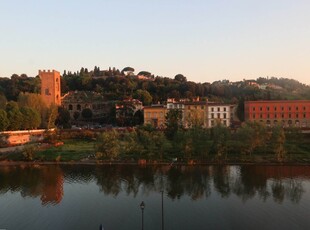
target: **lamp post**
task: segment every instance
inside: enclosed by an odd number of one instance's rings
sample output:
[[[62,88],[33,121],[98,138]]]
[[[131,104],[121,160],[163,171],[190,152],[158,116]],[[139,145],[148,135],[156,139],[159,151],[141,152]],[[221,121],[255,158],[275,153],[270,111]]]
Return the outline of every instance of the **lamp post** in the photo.
[[[145,204],[143,200],[140,205],[140,206],[142,213],[142,230],[144,229],[144,212]]]

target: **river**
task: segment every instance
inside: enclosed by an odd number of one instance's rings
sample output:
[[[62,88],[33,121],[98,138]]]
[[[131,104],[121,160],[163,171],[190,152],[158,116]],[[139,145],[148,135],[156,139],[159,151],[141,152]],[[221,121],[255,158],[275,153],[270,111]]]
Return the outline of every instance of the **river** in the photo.
[[[46,165],[38,166],[0,166],[0,229],[15,230],[21,230],[96,229],[102,224],[105,230],[117,230],[142,229],[142,212],[140,205],[143,200],[145,204],[143,212],[143,224],[144,230],[171,229],[169,230],[235,229],[310,229],[310,166],[160,166],[152,166],[144,167],[120,165],[116,166]]]

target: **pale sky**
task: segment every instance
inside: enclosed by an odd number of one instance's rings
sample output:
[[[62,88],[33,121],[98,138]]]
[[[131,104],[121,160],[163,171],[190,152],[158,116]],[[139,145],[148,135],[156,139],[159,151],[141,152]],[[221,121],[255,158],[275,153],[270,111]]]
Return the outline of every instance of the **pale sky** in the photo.
[[[36,76],[39,69],[54,69],[61,72],[65,69],[75,72],[84,66],[90,70],[97,66],[104,70],[113,67],[120,69],[129,66],[135,68],[136,73],[143,70],[148,71],[156,75],[173,78],[180,73],[186,76],[188,80],[199,82],[210,82],[226,79],[233,81],[269,76],[291,78],[295,79],[303,83],[310,84],[310,0],[86,0],[0,0],[0,77],[10,77],[13,73],[20,74],[25,73],[29,76]]]

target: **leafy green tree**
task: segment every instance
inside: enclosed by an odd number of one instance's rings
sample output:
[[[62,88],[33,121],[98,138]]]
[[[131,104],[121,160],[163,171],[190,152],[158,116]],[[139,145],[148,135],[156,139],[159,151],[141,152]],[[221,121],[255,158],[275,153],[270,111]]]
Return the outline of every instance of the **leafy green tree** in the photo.
[[[0,109],[5,109],[6,108],[7,100],[5,96],[5,95],[0,94]]]
[[[0,131],[5,131],[9,125],[9,119],[8,119],[6,111],[2,109],[0,109]]]
[[[9,125],[8,130],[17,130],[21,129],[23,116],[19,109],[18,105],[16,102],[10,101],[11,102],[7,103],[6,108],[7,116],[9,120]]]
[[[39,113],[35,110],[33,108],[27,107],[22,107],[20,110],[23,116],[23,120],[22,127],[20,128],[29,130],[31,129],[35,129],[38,128],[41,122],[41,118]]]
[[[214,153],[220,158],[222,157],[227,153],[228,141],[230,137],[230,133],[229,129],[225,126],[223,126],[219,121],[215,126],[211,128],[211,134],[212,144],[211,148],[213,153]]]
[[[178,132],[178,130],[182,129],[182,111],[178,109],[172,109],[166,114],[165,119],[165,123],[166,127],[165,131],[166,137],[170,140],[172,140],[177,132]]]
[[[119,143],[119,134],[115,131],[114,130],[110,131],[104,132],[99,135],[97,139],[96,148],[97,152],[101,153],[103,158],[106,158],[113,159],[119,156],[119,153],[120,151],[118,143]]]
[[[58,115],[55,121],[55,124],[58,126],[62,126],[64,128],[71,128],[70,119],[70,114],[68,110],[62,107],[58,107]]]
[[[46,127],[49,131],[49,129],[55,128],[55,121],[58,115],[58,109],[56,105],[52,105],[48,108],[47,113],[46,119],[47,123]]]
[[[248,121],[248,122],[243,123],[241,127],[238,129],[237,134],[238,140],[242,141],[241,142],[241,152],[247,154],[251,155],[255,149],[264,145],[268,139],[269,135],[265,126],[262,124],[258,122],[252,122]]]
[[[274,126],[272,129],[272,132],[270,140],[272,149],[275,154],[276,155],[278,160],[283,160],[284,157],[286,152],[285,149],[285,141],[286,141],[284,129],[282,127],[278,126]]]
[[[187,79],[184,75],[180,74],[177,74],[174,78],[176,81],[185,82],[187,81]]]
[[[143,90],[139,89],[134,93],[134,98],[140,100],[143,104],[144,105],[150,105],[152,101],[153,98],[152,97],[148,91],[147,90]]]

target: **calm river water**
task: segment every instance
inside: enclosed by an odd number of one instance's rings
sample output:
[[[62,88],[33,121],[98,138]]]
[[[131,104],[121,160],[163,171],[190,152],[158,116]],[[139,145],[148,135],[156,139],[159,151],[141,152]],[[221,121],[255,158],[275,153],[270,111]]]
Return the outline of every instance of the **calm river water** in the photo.
[[[143,218],[145,230],[162,230],[162,215],[164,222],[164,229],[177,230],[198,229],[310,229],[310,166],[196,166],[192,167],[184,166],[147,167],[127,166],[74,166],[52,165],[31,167],[9,166],[0,166],[0,229],[15,230],[21,230],[99,229],[99,224],[103,225],[105,230],[142,229],[142,212],[139,205],[144,200],[145,206]],[[163,214],[162,211],[162,197],[163,199]]]

